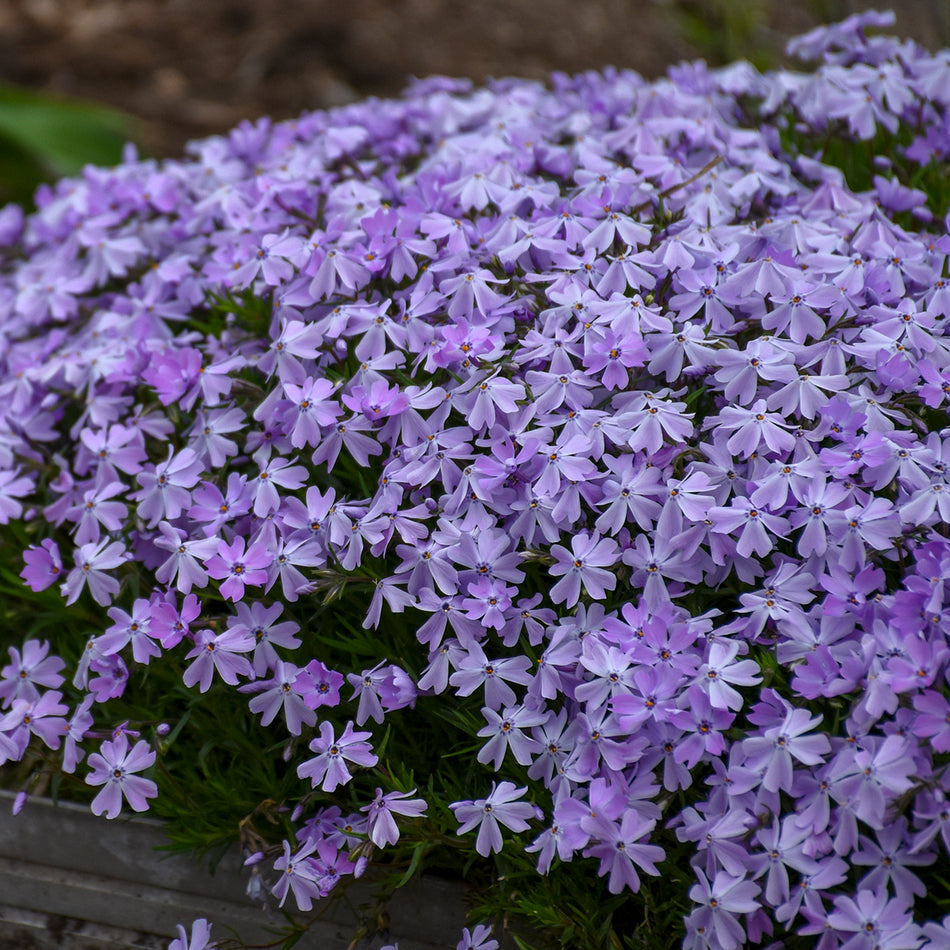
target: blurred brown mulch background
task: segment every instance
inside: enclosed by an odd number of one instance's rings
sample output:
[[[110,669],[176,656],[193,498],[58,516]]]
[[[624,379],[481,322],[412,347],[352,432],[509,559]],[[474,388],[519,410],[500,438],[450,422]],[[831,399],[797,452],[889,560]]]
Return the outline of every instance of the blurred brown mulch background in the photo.
[[[91,99],[123,109],[140,120],[140,141],[156,155],[177,155],[188,139],[228,129],[242,119],[264,115],[287,119],[307,109],[340,105],[368,95],[397,95],[411,76],[445,74],[479,79],[507,75],[541,78],[554,69],[573,72],[610,65],[633,68],[649,78],[663,73],[670,63],[701,56],[715,65],[742,56],[765,68],[783,63],[782,50],[787,37],[879,4],[839,0],[207,0],[0,0],[0,81]],[[950,0],[894,0],[898,32],[934,49],[950,44]]]

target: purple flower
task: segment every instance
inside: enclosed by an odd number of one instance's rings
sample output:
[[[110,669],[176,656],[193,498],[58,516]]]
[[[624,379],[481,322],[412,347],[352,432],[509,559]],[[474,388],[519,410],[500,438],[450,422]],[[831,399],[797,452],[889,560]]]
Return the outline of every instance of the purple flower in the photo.
[[[910,849],[907,819],[900,815],[897,820],[876,831],[876,842],[863,834],[860,838],[860,850],[855,851],[850,858],[853,864],[872,868],[860,881],[860,888],[877,892],[884,891],[890,883],[897,898],[910,906],[915,896],[922,897],[926,894],[926,885],[908,868],[930,865],[937,859],[934,854],[913,854]]]
[[[0,702],[10,704],[18,698],[33,702],[40,698],[39,687],[56,688],[62,684],[63,678],[60,673],[66,663],[59,657],[49,655],[49,642],[30,639],[24,642],[22,653],[14,647],[7,648],[12,663],[0,669]]]
[[[530,666],[530,661],[527,657],[519,656],[489,660],[479,644],[473,643],[468,649],[466,655],[456,662],[457,672],[452,674],[449,681],[459,696],[470,696],[479,686],[484,685],[485,701],[490,708],[495,709],[514,704],[517,697],[507,682],[523,684],[529,683],[531,678],[527,671]]]
[[[30,476],[17,477],[16,471],[0,471],[0,524],[7,524],[12,519],[19,519],[23,512],[23,507],[22,503],[13,499],[30,494],[34,490],[33,480]]]
[[[516,761],[523,765],[529,765],[532,761],[532,754],[540,749],[539,743],[534,739],[524,734],[523,730],[529,727],[540,725],[546,718],[544,713],[521,706],[506,706],[501,714],[488,707],[482,707],[482,713],[488,721],[488,725],[479,730],[477,736],[488,737],[488,742],[478,751],[477,760],[485,764],[493,760],[493,768],[498,771],[509,748]]]
[[[67,707],[59,702],[63,695],[59,691],[50,690],[43,693],[35,700],[18,699],[14,701],[9,712],[0,719],[0,732],[5,732],[24,748],[18,750],[18,757],[23,753],[30,734],[39,736],[50,749],[59,749],[61,736],[66,732],[66,721],[61,716],[68,711]]]
[[[740,643],[719,638],[710,643],[706,662],[698,669],[696,682],[709,694],[711,704],[718,709],[739,710],[743,704],[743,699],[733,685],[750,686],[761,683],[761,676],[758,664],[752,660],[735,660],[740,648]]]
[[[725,444],[728,451],[748,458],[762,446],[771,451],[779,453],[791,451],[795,444],[795,438],[787,431],[789,426],[779,414],[769,412],[765,400],[760,399],[748,409],[723,408],[715,421],[720,430],[733,432]],[[714,420],[707,420],[707,426],[711,426]]]
[[[170,446],[167,460],[155,466],[152,471],[144,471],[137,474],[137,479],[143,488],[128,497],[140,501],[137,510],[140,517],[147,521],[149,527],[155,527],[162,519],[174,520],[189,506],[191,499],[190,489],[199,480],[202,464],[193,450],[185,448],[176,455]]]
[[[378,758],[373,752],[370,743],[365,741],[372,734],[368,732],[354,732],[352,723],[348,722],[339,738],[334,738],[333,726],[325,721],[320,723],[320,736],[311,741],[309,748],[318,755],[297,767],[298,777],[310,779],[314,787],[321,786],[325,792],[333,792],[338,786],[349,782],[352,776],[345,762],[367,767],[377,764]]]
[[[289,842],[283,841],[283,855],[274,862],[274,869],[282,873],[271,893],[280,898],[278,905],[282,907],[288,893],[292,892],[299,909],[303,911],[310,911],[313,899],[323,896],[318,865],[312,856],[319,846],[328,847],[335,853],[336,849],[327,842],[315,838],[302,845],[292,856]]]
[[[190,939],[183,925],[177,925],[178,937],[169,944],[168,950],[210,950],[217,945],[210,941],[211,924],[204,918],[198,918],[192,924]]]
[[[207,583],[208,575],[198,562],[207,560],[217,553],[219,545],[218,538],[210,538],[188,541],[185,535],[165,521],[161,521],[158,526],[162,536],[154,541],[156,547],[169,551],[170,555],[155,571],[156,580],[166,584],[174,583],[179,592],[187,595],[193,587],[203,588]]]
[[[698,881],[691,889],[689,895],[693,901],[701,906],[690,914],[688,925],[701,932],[710,946],[717,946],[723,950],[733,950],[745,944],[746,933],[737,917],[742,914],[753,914],[760,906],[756,899],[761,890],[758,886],[741,876],[733,876],[721,871],[717,873],[711,884],[702,871],[696,870]]]
[[[74,772],[77,765],[85,755],[85,751],[79,747],[93,723],[93,718],[89,712],[95,697],[91,693],[87,693],[80,704],[75,708],[72,716],[67,723],[64,731],[63,754],[63,770],[69,773]]]
[[[137,663],[148,664],[151,658],[161,656],[161,650],[154,640],[155,634],[151,632],[152,603],[140,597],[134,602],[131,614],[118,608],[110,608],[107,613],[112,623],[99,640],[99,647],[106,654],[116,654],[128,644],[132,644],[134,658]]]
[[[770,553],[774,546],[768,532],[783,537],[786,533],[786,524],[783,518],[769,513],[757,507],[748,498],[736,497],[730,507],[711,507],[708,512],[708,517],[712,523],[710,530],[716,533],[732,533],[739,530],[739,539],[736,545],[736,552],[743,557],[748,557],[755,553],[761,558]]]
[[[609,874],[608,889],[613,894],[621,893],[626,886],[635,893],[640,890],[640,881],[636,867],[653,876],[660,874],[655,864],[666,856],[661,846],[639,843],[656,826],[653,820],[644,821],[635,809],[631,808],[625,812],[619,823],[600,816],[582,820],[582,825],[585,831],[598,841],[584,851],[584,855],[600,858],[599,875]]]
[[[457,835],[465,834],[477,827],[476,851],[484,857],[503,848],[500,824],[515,832],[526,831],[530,819],[540,817],[539,810],[533,804],[517,801],[525,794],[526,788],[518,788],[512,782],[504,781],[492,784],[492,791],[486,799],[457,802],[449,805],[460,824]]]
[[[323,705],[334,706],[338,705],[340,698],[340,689],[344,681],[343,675],[326,667],[321,661],[313,660],[298,673],[295,685],[299,690],[309,708],[316,709]]]
[[[225,433],[241,432],[245,422],[245,416],[242,411],[233,408],[229,409],[196,412],[194,426],[188,431],[191,438],[189,445],[203,461],[215,469],[221,468],[226,462],[228,458],[237,455],[238,449],[236,442],[226,437]]]
[[[501,630],[506,624],[505,612],[512,604],[512,595],[516,593],[517,588],[507,586],[503,581],[482,577],[468,585],[468,596],[462,599],[462,606],[466,611],[466,616],[472,620],[480,620],[485,627]]]
[[[249,708],[251,712],[262,714],[261,724],[267,726],[274,720],[279,712],[283,710],[288,729],[292,735],[300,735],[303,723],[312,727],[316,722],[316,715],[306,702],[296,684],[300,670],[292,664],[276,660],[273,670],[273,677],[263,682],[259,681],[240,687],[243,692],[263,690],[249,700]]]
[[[341,411],[339,405],[328,398],[334,390],[334,386],[329,380],[308,378],[300,386],[287,382],[283,382],[283,391],[293,405],[284,412],[282,419],[285,430],[289,432],[291,443],[295,448],[301,448],[308,445],[315,446],[321,441],[321,426],[333,425]]]
[[[384,659],[370,670],[365,670],[360,674],[347,674],[347,680],[354,688],[354,692],[350,699],[359,699],[356,720],[356,725],[362,725],[369,717],[378,723],[382,723],[384,719],[384,712],[381,701],[380,691],[387,674],[382,668],[385,663]]]
[[[97,486],[84,492],[81,501],[67,510],[66,515],[70,520],[78,522],[74,537],[76,543],[80,545],[98,541],[101,533],[100,526],[112,533],[119,531],[128,508],[124,503],[108,500],[125,491],[125,487],[121,482],[115,481]]]
[[[63,570],[63,564],[58,547],[53,539],[44,539],[39,547],[31,546],[25,551],[23,556],[26,566],[19,575],[34,592],[39,592],[49,587],[59,579]]]
[[[262,517],[278,509],[280,505],[280,497],[277,491],[277,486],[293,490],[300,488],[305,482],[308,472],[303,466],[293,465],[289,459],[276,457],[261,465],[259,473],[252,485],[254,494],[253,509],[255,515]]]
[[[188,517],[202,524],[206,537],[215,536],[222,525],[246,514],[250,511],[251,499],[246,476],[233,472],[228,477],[225,495],[211,482],[202,482],[192,493],[193,505],[187,510]]]
[[[688,702],[688,708],[674,710],[669,715],[669,720],[686,734],[676,745],[674,756],[677,762],[682,762],[691,770],[704,755],[718,756],[725,750],[726,744],[722,731],[728,727],[734,719],[734,715],[726,710],[715,708],[706,692],[698,686],[693,685],[682,699]]]
[[[830,924],[840,931],[854,935],[842,945],[849,950],[913,950],[919,946],[922,935],[919,927],[914,923],[905,901],[897,897],[888,899],[886,890],[873,891],[869,889],[860,889],[855,899],[844,896],[835,897],[834,909],[828,918]]]
[[[255,644],[253,658],[254,674],[261,677],[268,669],[274,669],[279,657],[275,647],[279,646],[288,649],[294,649],[300,646],[301,642],[295,635],[300,627],[293,621],[277,622],[284,609],[282,604],[276,603],[266,607],[261,603],[255,601],[250,603],[244,602],[237,604],[237,614],[230,625],[232,629],[240,627],[253,636]]]
[[[570,550],[558,544],[552,546],[551,553],[557,562],[550,568],[550,573],[561,578],[550,590],[551,601],[570,607],[576,604],[579,598],[582,583],[590,598],[602,601],[607,590],[614,590],[617,582],[616,576],[605,568],[615,566],[619,562],[620,548],[613,539],[600,537],[596,532],[581,532],[572,538]]]
[[[791,793],[793,780],[793,758],[808,766],[818,766],[832,749],[826,735],[807,735],[821,720],[820,716],[811,717],[806,709],[789,709],[782,723],[766,730],[763,736],[743,740],[742,749],[746,757],[746,766],[758,771],[764,770],[762,782],[764,788],[773,792],[781,790]]]
[[[134,811],[140,812],[149,809],[147,800],[158,795],[155,782],[135,774],[152,766],[156,756],[145,741],[138,741],[130,750],[126,734],[121,733],[113,740],[103,741],[99,753],[92,753],[87,761],[93,770],[86,777],[86,784],[104,786],[93,799],[91,809],[96,816],[105,813],[108,819],[116,818],[121,811],[123,796]]]
[[[61,586],[62,593],[67,597],[66,604],[71,605],[77,601],[83,589],[87,584],[94,601],[103,606],[109,605],[120,588],[119,582],[104,572],[119,566],[131,557],[121,541],[110,542],[107,538],[97,542],[91,542],[80,547],[75,554],[75,567]]]
[[[267,582],[267,568],[273,560],[273,555],[263,541],[254,542],[245,551],[245,539],[239,535],[229,544],[222,540],[218,541],[217,552],[208,558],[205,564],[205,569],[212,578],[223,580],[220,589],[221,595],[233,601],[241,601],[245,592],[245,585],[261,586]]]
[[[492,929],[490,925],[480,924],[475,926],[471,932],[465,927],[462,931],[463,935],[455,950],[498,950],[499,942],[491,937]]]
[[[194,660],[184,672],[183,681],[188,688],[198,683],[200,692],[206,692],[210,687],[216,670],[226,684],[236,685],[240,676],[252,676],[252,666],[243,654],[252,650],[255,644],[252,636],[245,628],[230,628],[219,634],[210,629],[201,630],[196,634],[194,646],[185,658]]]
[[[368,815],[368,832],[370,840],[379,847],[397,843],[400,833],[393,817],[394,814],[415,817],[424,814],[428,806],[424,799],[412,799],[408,797],[415,793],[415,789],[405,793],[396,791],[384,795],[381,788],[377,788],[374,802],[360,809]]]

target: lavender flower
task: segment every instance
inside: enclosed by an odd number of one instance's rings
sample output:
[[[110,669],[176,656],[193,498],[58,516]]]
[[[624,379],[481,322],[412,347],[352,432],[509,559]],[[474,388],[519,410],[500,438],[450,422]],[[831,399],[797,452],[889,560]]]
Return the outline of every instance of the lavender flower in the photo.
[[[168,950],[211,950],[216,946],[215,942],[209,942],[210,938],[211,926],[205,918],[200,918],[193,921],[190,938],[183,925],[177,925],[178,937],[169,944]]]
[[[21,575],[41,614],[58,590],[72,607],[86,589],[108,617],[74,645],[27,641],[0,673],[0,759],[21,761],[37,741],[62,750],[64,769],[76,768],[120,695],[132,699],[143,666],[184,662],[187,686],[242,689],[268,728],[303,738],[271,744],[314,789],[293,804],[274,894],[306,907],[368,863],[370,848],[403,845],[393,816],[418,803],[349,779],[382,758],[363,722],[388,723],[388,758],[429,710],[471,728],[475,762],[499,771],[490,798],[452,805],[485,857],[538,814],[509,778],[524,768],[552,818],[530,847],[543,874],[578,855],[596,857],[610,892],[637,889],[664,853],[701,871],[685,923],[687,946],[706,949],[814,936],[823,947],[939,941],[942,924],[911,925],[938,879],[929,863],[950,838],[947,710],[950,612],[950,432],[940,419],[950,399],[948,224],[942,191],[927,184],[948,157],[946,56],[867,31],[884,20],[870,13],[803,38],[795,48],[820,60],[810,73],[681,65],[656,84],[623,69],[537,84],[505,79],[478,90],[439,78],[415,84],[400,100],[367,102],[282,123],[258,122],[192,146],[184,162],[125,161],[43,190],[34,213],[0,212],[3,344],[0,348],[0,517],[13,544],[26,547]],[[874,166],[862,191],[832,163],[841,152]],[[70,714],[61,695],[59,644],[81,698]],[[95,759],[105,796],[108,811],[123,797]],[[356,704],[352,724],[336,712],[345,681]],[[73,535],[75,565],[65,570],[59,549]]]
[[[145,741],[139,741],[130,749],[126,735],[122,732],[113,740],[103,742],[99,752],[90,754],[88,762],[92,770],[86,777],[87,784],[104,786],[95,797],[91,805],[92,811],[97,815],[105,814],[108,819],[116,818],[121,811],[123,796],[134,811],[145,811],[148,807],[147,800],[157,795],[157,785],[151,780],[134,774],[152,766],[155,761],[155,753]]]
[[[252,676],[251,664],[243,654],[253,649],[255,640],[244,628],[231,628],[219,634],[210,629],[201,630],[196,634],[194,646],[185,658],[194,660],[183,673],[183,680],[186,686],[199,685],[200,692],[205,692],[210,688],[215,671],[225,683],[236,686],[239,676]]]
[[[528,820],[539,816],[535,805],[518,801],[524,794],[527,788],[518,788],[511,782],[503,781],[492,785],[492,790],[487,798],[473,801],[456,802],[450,806],[460,824],[456,834],[463,835],[477,827],[479,831],[476,840],[476,851],[483,856],[502,850],[502,837],[500,824],[517,833],[528,829]]]
[[[717,945],[724,950],[734,950],[745,943],[746,933],[737,917],[742,914],[750,914],[757,910],[759,905],[756,898],[760,890],[758,886],[742,877],[731,876],[724,872],[718,872],[711,883],[702,872],[697,870],[698,883],[691,888],[690,897],[699,907],[690,914],[688,925],[703,936],[713,946]]]
[[[75,567],[69,574],[61,587],[62,592],[67,598],[66,602],[69,606],[78,599],[84,587],[88,585],[90,593],[95,601],[102,606],[107,606],[120,589],[119,581],[104,572],[116,568],[130,558],[122,542],[117,541],[110,543],[107,538],[97,542],[91,542],[81,546],[75,556]]]
[[[550,551],[557,561],[551,569],[551,574],[562,577],[552,588],[550,596],[555,603],[564,602],[569,608],[578,602],[582,583],[589,596],[596,600],[603,599],[607,590],[613,590],[617,584],[616,577],[606,568],[616,564],[620,549],[612,539],[599,537],[596,533],[583,532],[573,538],[570,550],[561,545],[554,545]]]
[[[415,793],[415,789],[405,793],[399,792],[392,792],[384,795],[381,788],[377,788],[374,802],[360,809],[368,814],[368,831],[370,840],[379,847],[397,843],[400,833],[393,817],[394,814],[413,817],[423,815],[428,807],[424,799],[412,799],[408,797]]]
[[[347,723],[339,737],[335,739],[332,725],[327,722],[320,722],[320,737],[312,740],[309,746],[310,750],[319,754],[315,758],[310,759],[298,766],[297,773],[301,778],[310,778],[314,786],[319,786],[328,792],[334,791],[338,786],[349,782],[352,776],[345,762],[352,762],[357,765],[368,767],[376,764],[378,757],[371,752],[371,746],[365,740],[370,736],[370,732],[354,732],[351,723]]]

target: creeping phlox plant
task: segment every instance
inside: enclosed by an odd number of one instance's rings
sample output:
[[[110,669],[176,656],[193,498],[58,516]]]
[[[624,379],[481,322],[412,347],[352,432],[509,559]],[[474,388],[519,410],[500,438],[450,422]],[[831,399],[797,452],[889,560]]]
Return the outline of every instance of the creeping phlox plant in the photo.
[[[184,162],[126,161],[39,192],[37,213],[1,212],[0,517],[20,614],[0,686],[0,758],[81,775],[96,813],[177,809],[218,843],[243,845],[256,897],[305,911],[359,874],[389,872],[387,894],[425,868],[444,867],[485,886],[475,917],[528,918],[521,945],[624,946],[670,941],[695,950],[729,950],[747,944],[852,949],[950,947],[950,883],[950,531],[950,276],[950,56],[864,31],[891,21],[871,13],[796,39],[791,50],[820,64],[810,73],[681,65],[655,83],[623,70],[474,87],[447,78],[419,81],[398,101],[372,101],[275,125],[263,120],[193,145]],[[248,778],[228,783],[228,758],[249,763]],[[481,924],[459,946],[496,945]],[[210,939],[199,920],[191,948]]]

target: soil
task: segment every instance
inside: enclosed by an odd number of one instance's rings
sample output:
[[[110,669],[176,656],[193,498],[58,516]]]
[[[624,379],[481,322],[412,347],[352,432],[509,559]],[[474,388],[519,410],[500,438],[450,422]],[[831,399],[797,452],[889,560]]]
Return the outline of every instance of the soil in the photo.
[[[701,55],[713,62],[743,53],[775,62],[787,37],[873,4],[833,0],[466,0],[57,0],[0,0],[0,80],[91,99],[121,108],[141,119],[141,142],[156,155],[178,155],[186,140],[228,129],[243,119],[265,114],[286,119],[304,110],[339,105],[370,95],[397,95],[411,76],[445,74],[475,79],[508,75],[542,78],[553,70],[573,72],[612,65],[633,68],[649,78],[661,74],[670,63]],[[950,4],[945,0],[893,0],[898,10],[897,31],[936,49],[950,39]]]

